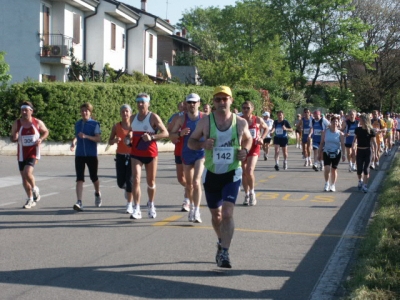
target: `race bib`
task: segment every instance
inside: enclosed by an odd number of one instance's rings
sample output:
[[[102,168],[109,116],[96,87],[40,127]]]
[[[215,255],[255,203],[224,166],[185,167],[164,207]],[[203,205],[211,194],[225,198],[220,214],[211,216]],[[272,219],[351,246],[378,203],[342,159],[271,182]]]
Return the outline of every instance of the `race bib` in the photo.
[[[233,163],[234,159],[234,148],[232,147],[216,147],[214,148],[213,149],[213,163],[216,164],[229,164]]]
[[[350,136],[354,136],[355,134],[355,130],[349,130],[348,135]]]
[[[256,138],[256,133],[257,133],[256,129],[252,128],[253,129],[249,129],[251,135],[253,139]]]
[[[319,129],[314,129],[314,135],[321,135],[321,130]]]
[[[303,130],[304,134],[308,135],[310,132],[310,128],[306,128]]]
[[[22,146],[31,146],[35,145],[35,144],[38,139],[38,137],[34,135],[23,135],[21,139],[22,139]]]
[[[276,128],[276,134],[279,135],[283,135],[283,129],[281,128]]]

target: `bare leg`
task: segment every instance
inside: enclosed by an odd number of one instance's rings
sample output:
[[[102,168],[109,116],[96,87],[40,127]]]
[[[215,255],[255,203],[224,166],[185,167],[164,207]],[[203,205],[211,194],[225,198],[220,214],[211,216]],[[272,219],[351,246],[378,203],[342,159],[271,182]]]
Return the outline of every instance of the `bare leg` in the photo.
[[[147,189],[148,197],[149,202],[153,203],[154,202],[155,192],[156,191],[155,187],[156,185],[155,180],[157,171],[158,161],[158,157],[155,157],[150,163],[145,165],[147,183],[148,187]]]
[[[135,205],[140,205],[141,190],[140,189],[141,170],[143,164],[139,161],[133,158],[131,158],[132,174],[132,188],[133,200]]]

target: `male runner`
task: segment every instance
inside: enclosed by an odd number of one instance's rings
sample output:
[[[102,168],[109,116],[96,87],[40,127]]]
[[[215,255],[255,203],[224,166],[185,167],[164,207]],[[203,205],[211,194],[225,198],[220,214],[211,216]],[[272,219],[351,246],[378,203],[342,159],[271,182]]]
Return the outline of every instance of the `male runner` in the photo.
[[[356,154],[354,150],[353,149],[353,142],[355,135],[355,130],[358,126],[359,128],[359,123],[356,119],[356,111],[354,110],[350,110],[348,115],[348,119],[347,119],[342,123],[341,130],[344,133],[345,137],[345,145],[347,156],[349,163],[349,172],[352,172],[357,171],[356,164]]]
[[[140,186],[142,166],[145,165],[146,175],[148,200],[147,205],[149,218],[156,218],[156,210],[154,204],[155,191],[156,187],[155,181],[158,161],[158,150],[156,140],[168,137],[168,132],[160,117],[156,114],[149,111],[150,101],[150,96],[145,93],[140,93],[136,98],[138,113],[131,116],[130,120],[132,129],[131,133],[131,157],[133,184],[133,198],[135,206],[131,219],[142,219],[140,207],[141,190]]]
[[[264,122],[267,126],[268,130],[267,134],[263,141],[264,159],[264,161],[267,161],[268,159],[269,150],[271,142],[271,138],[270,131],[272,130],[273,122],[275,121],[270,118],[270,114],[269,112],[265,112],[262,114]],[[263,131],[262,134],[264,134]]]
[[[199,95],[192,93],[186,97],[187,112],[182,116],[177,119],[170,133],[170,137],[182,138],[183,140],[182,156],[183,166],[186,182],[186,194],[190,200],[190,206],[188,218],[189,222],[201,223],[200,208],[201,197],[202,193],[201,188],[201,178],[204,168],[204,149],[193,150],[188,147],[188,142],[191,135],[195,129],[198,122],[205,114],[199,111],[200,101]]]
[[[21,118],[18,119],[13,123],[11,133],[11,142],[18,142],[18,148],[17,155],[20,174],[22,178],[22,184],[28,197],[26,203],[23,208],[29,209],[35,206],[40,199],[39,189],[35,183],[35,178],[33,174],[34,168],[35,165],[40,158],[40,145],[48,136],[49,132],[44,123],[40,120],[33,117],[34,108],[31,102],[25,100],[20,107],[21,113]]]
[[[283,111],[278,111],[277,114],[278,119],[274,121],[273,127],[270,134],[275,133],[274,139],[275,155],[275,170],[279,172],[279,157],[280,147],[282,150],[284,161],[283,165],[284,171],[288,169],[287,159],[288,157],[288,134],[286,133],[293,131],[291,127],[289,122],[285,119],[284,120],[284,115]]]
[[[314,162],[313,169],[316,171],[320,170],[321,171],[324,169],[323,162],[318,160],[318,150],[320,145],[322,132],[330,125],[330,123],[327,119],[322,117],[320,111],[316,109],[313,114],[314,117],[312,121],[312,145],[314,152]],[[319,170],[318,167],[318,163],[319,165]]]
[[[189,147],[194,150],[199,150],[204,148],[206,150],[205,165],[205,170],[203,176],[203,182],[207,204],[210,209],[212,217],[212,224],[218,238],[218,248],[216,258],[217,266],[224,268],[231,268],[231,264],[228,251],[230,246],[234,231],[233,211],[241,183],[242,172],[241,161],[245,159],[253,142],[246,121],[232,113],[230,108],[233,101],[231,89],[225,86],[217,86],[214,91],[213,103],[216,110],[211,114],[201,119],[198,124],[189,141]]]
[[[311,155],[311,139],[312,119],[310,110],[308,108],[304,108],[303,112],[303,116],[300,122],[299,127],[301,128],[302,134],[302,146],[304,158],[305,159],[304,166],[311,166],[312,162]]]

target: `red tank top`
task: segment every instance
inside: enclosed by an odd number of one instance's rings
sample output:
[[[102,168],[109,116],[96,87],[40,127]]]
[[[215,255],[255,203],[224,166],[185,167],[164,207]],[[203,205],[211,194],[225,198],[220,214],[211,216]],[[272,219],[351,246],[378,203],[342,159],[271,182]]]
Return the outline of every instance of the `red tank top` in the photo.
[[[151,115],[150,111],[145,118],[141,122],[138,118],[138,114],[136,114],[134,119],[131,125],[133,134],[132,139],[131,155],[142,157],[158,157],[158,150],[156,141],[152,140],[153,141],[145,142],[142,138],[143,134],[147,133],[153,136],[156,132],[152,127],[150,121]]]
[[[261,145],[257,144],[257,139],[259,138],[260,134],[260,127],[258,123],[257,125],[257,118],[256,116],[252,116],[251,120],[251,124],[249,124],[249,130],[251,135],[253,139],[253,143],[248,155],[249,156],[254,156],[259,155],[260,151],[260,146]]]
[[[18,161],[23,161],[27,159],[32,158],[40,159],[40,146],[35,144],[40,137],[39,126],[36,118],[32,118],[32,125],[27,128],[23,127],[21,123],[20,118],[17,122],[17,129],[19,134],[18,141],[18,154],[17,152]]]

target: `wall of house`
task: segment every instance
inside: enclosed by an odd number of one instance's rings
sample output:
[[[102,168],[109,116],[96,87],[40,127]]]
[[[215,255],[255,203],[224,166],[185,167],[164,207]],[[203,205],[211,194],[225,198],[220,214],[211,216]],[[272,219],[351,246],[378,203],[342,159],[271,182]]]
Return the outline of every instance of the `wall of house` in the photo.
[[[152,30],[148,30],[146,33],[146,38],[145,67],[145,74],[152,76],[156,76],[157,74],[157,42],[158,36],[157,38],[157,33]],[[150,35],[153,35],[153,51],[152,58],[150,58],[150,42],[149,44]]]
[[[142,18],[139,22],[139,26],[128,31],[127,35],[128,37],[127,44],[128,58],[127,65],[127,69],[128,73],[133,73],[134,70],[143,74],[144,72],[144,27]]]
[[[104,64],[109,63],[110,67],[117,70],[120,69],[125,69],[125,49],[122,48],[122,36],[125,32],[125,24],[109,15],[106,14],[104,20],[104,59],[103,57]],[[112,23],[116,25],[116,45],[115,50],[111,50],[111,25]]]
[[[76,44],[73,44],[74,51],[74,55],[77,59],[82,60],[83,58],[83,26],[84,16],[85,16],[83,12],[76,8],[67,4],[65,6],[64,31],[64,35],[68,36],[69,37],[73,37],[73,22],[74,14],[76,14],[80,15],[80,21],[81,19],[80,28],[80,43]]]
[[[35,80],[39,80],[40,60],[39,62],[40,42],[38,33],[40,29],[40,15],[41,5],[39,0],[34,1],[24,1],[23,8],[20,1],[7,1],[7,4],[2,6],[0,10],[0,28],[3,28],[0,32],[0,51],[6,52],[5,61],[10,67],[10,73],[12,76],[12,82],[21,82],[28,78]]]

